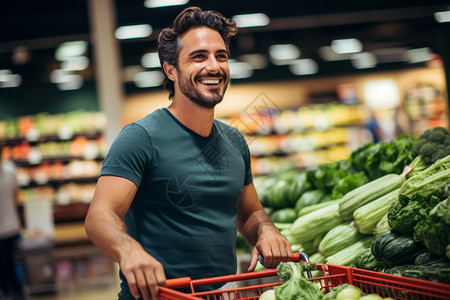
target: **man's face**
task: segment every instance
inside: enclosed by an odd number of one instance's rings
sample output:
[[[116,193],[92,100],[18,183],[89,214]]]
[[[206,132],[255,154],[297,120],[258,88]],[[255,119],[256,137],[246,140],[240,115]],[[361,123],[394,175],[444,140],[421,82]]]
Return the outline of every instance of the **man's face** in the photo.
[[[221,36],[217,31],[206,27],[192,28],[181,36],[181,46],[177,71],[177,84],[181,93],[199,106],[207,108],[213,108],[217,104],[221,102],[227,87],[229,79],[228,52]]]

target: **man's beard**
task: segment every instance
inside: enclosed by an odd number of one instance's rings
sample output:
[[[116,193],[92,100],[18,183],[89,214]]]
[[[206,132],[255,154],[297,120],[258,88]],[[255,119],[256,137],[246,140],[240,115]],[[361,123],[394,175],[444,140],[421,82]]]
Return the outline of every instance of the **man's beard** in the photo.
[[[178,84],[181,92],[194,103],[201,107],[211,109],[213,108],[223,100],[223,97],[227,88],[227,76],[224,74],[213,74],[215,75],[207,74],[202,74],[198,75],[194,78],[194,82],[198,82],[198,79],[202,77],[214,77],[222,79],[226,84],[213,90],[214,94],[212,95],[208,95],[202,92],[197,88],[195,87],[193,83],[189,81],[189,78],[184,76],[179,70],[178,72],[180,75],[180,80]],[[221,88],[224,91],[220,91]]]

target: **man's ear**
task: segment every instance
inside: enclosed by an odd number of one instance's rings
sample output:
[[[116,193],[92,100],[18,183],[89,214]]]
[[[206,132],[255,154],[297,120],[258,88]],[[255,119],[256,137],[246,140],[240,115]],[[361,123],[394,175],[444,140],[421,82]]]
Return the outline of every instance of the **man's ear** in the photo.
[[[166,75],[171,81],[175,81],[175,80],[177,76],[177,72],[175,66],[172,65],[166,62],[163,63],[163,68]]]

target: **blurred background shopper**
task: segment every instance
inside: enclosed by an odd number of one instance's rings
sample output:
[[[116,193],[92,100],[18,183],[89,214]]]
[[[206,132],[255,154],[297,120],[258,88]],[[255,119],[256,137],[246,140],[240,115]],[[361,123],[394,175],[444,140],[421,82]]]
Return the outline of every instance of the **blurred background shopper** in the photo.
[[[18,190],[18,185],[16,181],[15,165],[10,161],[2,160],[2,151],[3,147],[0,142],[0,299],[22,299],[23,295],[22,286],[16,275],[14,267],[14,254],[17,248],[21,225],[16,207],[16,197]]]

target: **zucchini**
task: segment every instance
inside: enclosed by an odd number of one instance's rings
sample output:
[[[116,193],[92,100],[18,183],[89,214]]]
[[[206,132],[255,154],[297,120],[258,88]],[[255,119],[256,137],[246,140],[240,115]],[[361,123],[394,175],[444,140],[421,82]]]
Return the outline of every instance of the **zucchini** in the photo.
[[[355,227],[350,224],[340,224],[329,231],[322,240],[319,245],[318,252],[325,257],[327,257],[334,254],[352,244],[358,241],[363,237]]]
[[[352,219],[354,211],[358,208],[390,192],[399,188],[402,184],[405,178],[404,175],[392,174],[388,174],[369,182],[351,191],[344,195],[339,204],[338,216],[344,220],[348,220]]]
[[[353,212],[353,225],[358,229],[361,234],[373,234],[374,229],[377,224],[383,217],[388,211],[391,205],[398,197],[399,193],[399,189],[396,189],[360,207]]]
[[[382,218],[376,225],[374,229],[374,235],[377,235],[382,232],[386,230],[390,230],[391,229],[388,222],[388,214],[386,213]]]
[[[390,230],[386,230],[375,237],[371,247],[372,254],[378,259],[383,260],[387,264],[393,266],[412,263],[416,257],[424,251],[424,247],[421,243],[414,240],[411,235],[407,234],[403,235]]]
[[[311,241],[325,234],[330,230],[336,226],[342,223],[342,220],[336,216],[339,206],[340,205],[336,203],[322,208],[302,216],[296,219],[289,230],[292,237],[298,242],[302,244],[306,242]]]
[[[321,208],[332,205],[333,204],[337,204],[339,200],[337,199],[338,200],[333,200],[322,202],[312,205],[310,205],[300,209],[297,216],[299,217],[304,215]]]
[[[366,237],[349,246],[330,256],[325,258],[326,264],[332,264],[346,266],[350,266],[353,260],[358,253],[363,250],[370,247],[371,242],[373,241],[373,236],[369,237]]]

